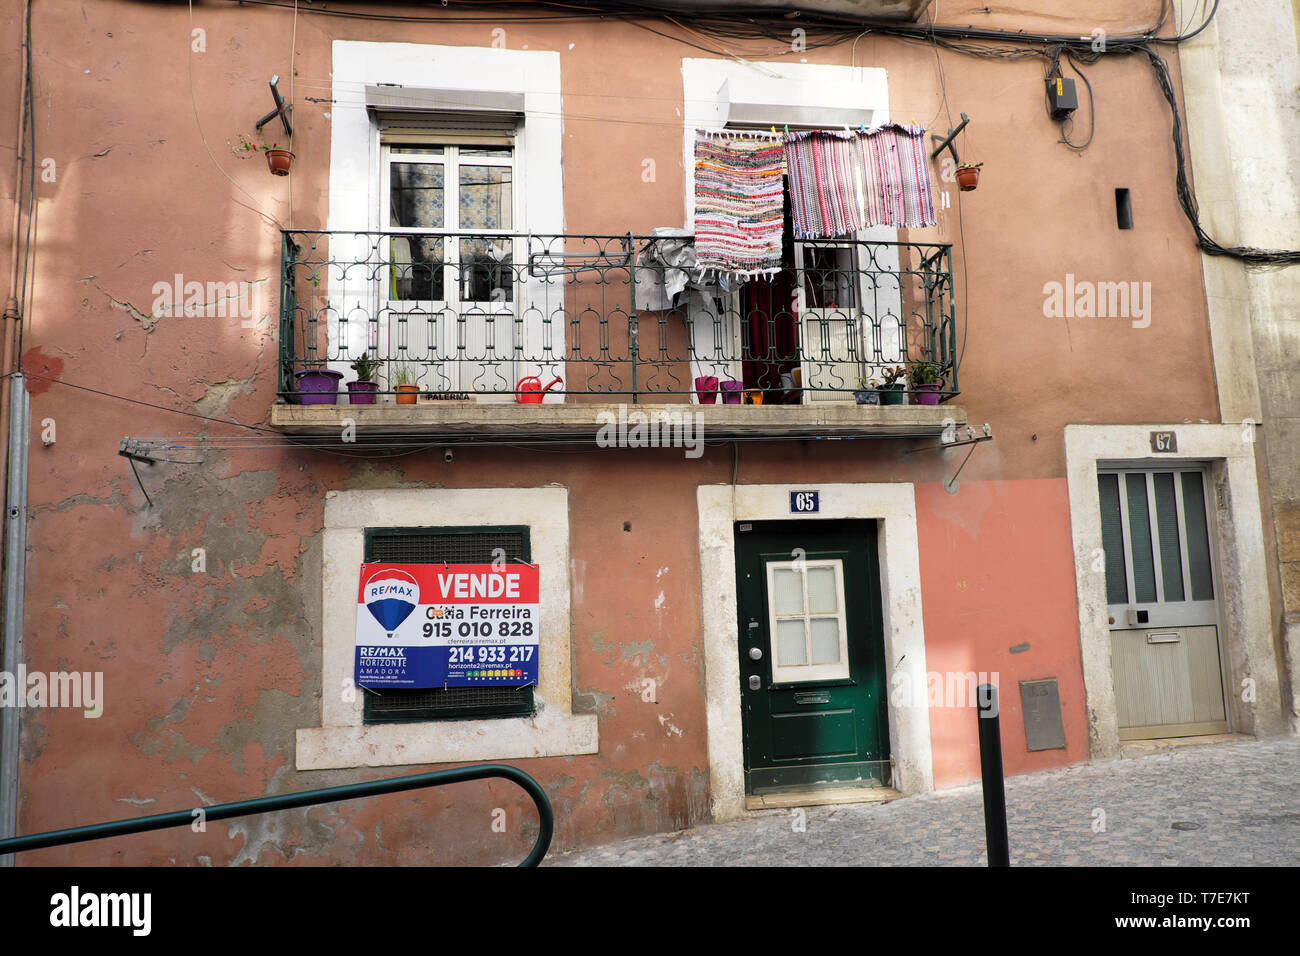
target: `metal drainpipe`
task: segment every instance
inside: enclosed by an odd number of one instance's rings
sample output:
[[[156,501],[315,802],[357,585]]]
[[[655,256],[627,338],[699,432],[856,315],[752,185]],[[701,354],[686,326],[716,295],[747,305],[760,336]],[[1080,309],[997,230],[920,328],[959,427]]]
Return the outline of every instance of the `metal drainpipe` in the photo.
[[[17,685],[17,676],[22,659],[23,613],[25,577],[25,558],[29,400],[23,375],[19,371],[10,378],[9,462],[5,517],[4,626],[3,671],[10,676],[16,696],[14,706],[0,707],[0,839],[17,836],[18,782],[18,763],[21,707],[17,695],[25,695],[25,687]],[[0,866],[13,866],[13,854],[0,857]]]
[[[0,334],[3,338],[3,363],[0,367],[0,373],[8,373],[14,360],[13,352],[18,323],[24,303],[18,303],[19,279],[19,254],[22,201],[23,169],[28,157],[24,154],[26,126],[27,71],[29,52],[26,34],[29,29],[29,4],[24,4],[20,26],[21,54],[19,62],[20,84],[17,102],[17,119],[14,192],[10,273],[10,293],[6,302]],[[7,461],[9,394],[0,388],[0,462]]]

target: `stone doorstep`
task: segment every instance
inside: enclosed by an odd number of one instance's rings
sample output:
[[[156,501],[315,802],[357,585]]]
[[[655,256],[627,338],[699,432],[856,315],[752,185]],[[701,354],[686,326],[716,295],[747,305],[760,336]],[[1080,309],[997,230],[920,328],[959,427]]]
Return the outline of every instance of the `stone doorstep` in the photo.
[[[834,789],[823,789],[745,796],[746,810],[771,810],[830,805],[868,803],[885,803],[902,798],[902,793],[890,787],[847,787]]]
[[[1126,741],[1121,744],[1121,758],[1134,758],[1191,747],[1255,740],[1255,736],[1239,733],[1229,733]]]

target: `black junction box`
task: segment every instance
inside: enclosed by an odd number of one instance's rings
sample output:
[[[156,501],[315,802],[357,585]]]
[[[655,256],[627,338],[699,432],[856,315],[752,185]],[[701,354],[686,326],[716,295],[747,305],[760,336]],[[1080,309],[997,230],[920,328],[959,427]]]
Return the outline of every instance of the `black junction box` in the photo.
[[[1067,117],[1077,109],[1078,103],[1075,84],[1075,80],[1059,76],[1048,79],[1048,95],[1050,106],[1050,113],[1053,119],[1059,120]]]

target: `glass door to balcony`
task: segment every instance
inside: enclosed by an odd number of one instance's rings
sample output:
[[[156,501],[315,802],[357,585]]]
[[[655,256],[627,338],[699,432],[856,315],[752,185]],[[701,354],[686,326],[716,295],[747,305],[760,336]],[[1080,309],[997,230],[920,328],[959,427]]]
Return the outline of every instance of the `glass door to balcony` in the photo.
[[[385,362],[386,389],[404,365],[423,392],[466,393],[509,401],[516,381],[520,331],[516,307],[518,299],[514,226],[513,149],[499,146],[411,144],[383,144],[383,191],[388,207],[379,258],[384,265],[378,278],[382,303],[373,341]]]
[[[902,295],[897,250],[881,242],[882,235],[889,243],[897,237],[895,229],[865,230],[860,236],[841,239],[795,242],[795,256],[798,266],[797,303],[803,352],[804,402],[851,401],[860,379],[881,378],[884,368],[904,363]],[[872,242],[865,238],[877,234]]]

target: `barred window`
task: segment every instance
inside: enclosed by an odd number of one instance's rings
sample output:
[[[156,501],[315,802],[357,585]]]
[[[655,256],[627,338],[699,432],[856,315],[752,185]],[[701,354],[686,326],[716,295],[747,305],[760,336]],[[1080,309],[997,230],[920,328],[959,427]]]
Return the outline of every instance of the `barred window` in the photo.
[[[430,563],[467,564],[490,564],[498,560],[527,563],[531,561],[528,527],[524,526],[499,527],[373,528],[365,532],[365,561],[418,564]],[[364,724],[532,716],[534,712],[534,687],[364,688],[363,720]]]

